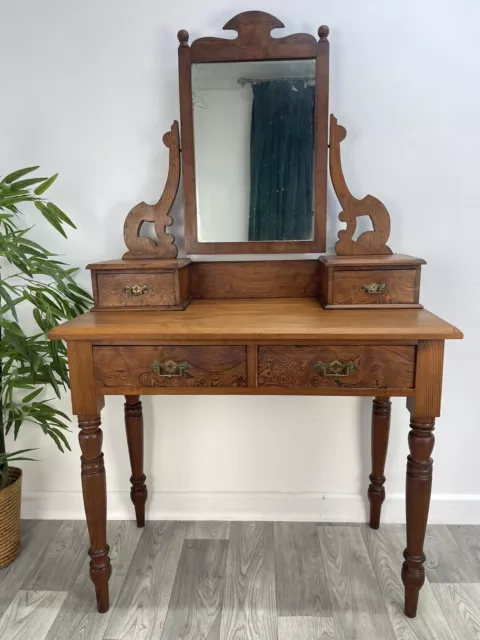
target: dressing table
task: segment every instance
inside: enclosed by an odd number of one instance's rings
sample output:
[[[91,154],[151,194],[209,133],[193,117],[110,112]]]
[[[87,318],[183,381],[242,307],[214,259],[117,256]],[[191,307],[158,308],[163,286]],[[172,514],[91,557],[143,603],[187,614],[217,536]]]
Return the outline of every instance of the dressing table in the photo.
[[[67,341],[73,412],[79,418],[82,484],[90,541],[90,575],[95,587],[99,613],[109,609],[108,583],[111,571],[106,532],[107,498],[100,415],[106,395],[124,395],[126,433],[131,466],[131,496],[139,528],[144,526],[147,489],[143,466],[143,427],[141,394],[275,394],[357,396],[373,396],[371,443],[372,471],[369,479],[370,527],[378,529],[384,494],[384,471],[390,424],[390,397],[405,396],[410,414],[406,484],[407,539],[402,574],[405,591],[405,614],[414,618],[424,577],[424,542],[431,490],[434,419],[440,415],[444,345],[446,339],[462,338],[461,331],[422,308],[419,299],[422,259],[394,254],[389,246],[390,218],[384,204],[370,194],[360,200],[352,195],[342,172],[340,148],[347,132],[328,111],[329,67],[329,28],[321,26],[318,39],[305,33],[274,37],[271,31],[285,26],[271,14],[253,10],[233,17],[223,28],[238,32],[234,38],[203,37],[190,44],[187,31],[179,31],[180,126],[175,121],[163,139],[169,153],[169,169],[164,191],[156,205],[139,204],[125,217],[124,234],[127,251],[123,258],[90,265],[95,304],[93,310],[52,330],[49,338]],[[321,255],[318,260],[204,261],[179,258],[173,235],[168,231],[182,171],[186,256],[323,253],[326,248],[326,200],[328,173],[342,209],[338,219],[347,226],[339,232],[334,255]],[[358,233],[357,225],[361,218],[371,222],[371,229]],[[142,235],[149,222],[156,234]]]

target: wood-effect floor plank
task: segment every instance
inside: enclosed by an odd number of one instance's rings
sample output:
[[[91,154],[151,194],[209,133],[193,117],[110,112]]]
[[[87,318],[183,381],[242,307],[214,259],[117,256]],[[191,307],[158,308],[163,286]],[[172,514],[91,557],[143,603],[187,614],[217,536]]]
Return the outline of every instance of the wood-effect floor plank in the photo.
[[[319,538],[316,525],[312,523],[280,522],[274,524],[274,538],[277,615],[283,617],[324,616],[331,617],[331,605],[320,546]]]
[[[0,618],[3,616],[17,593],[21,588],[23,583],[37,562],[43,551],[47,545],[56,534],[63,521],[45,520],[23,520],[21,523],[21,549],[20,554],[16,560],[7,567],[0,570]]]
[[[454,539],[468,561],[474,572],[476,577],[476,582],[480,582],[480,526],[476,525],[468,525],[454,526],[452,525],[447,527],[449,532]]]
[[[60,527],[49,543],[22,585],[22,589],[27,590],[58,591],[68,591],[73,585],[83,565],[89,546],[88,532],[86,522],[68,520],[62,522]]]
[[[427,528],[424,551],[426,556],[425,567],[426,576],[430,583],[469,583],[477,581],[475,572],[460,548],[457,544],[446,525],[432,525]]]
[[[46,635],[66,597],[68,592],[29,591],[20,589],[0,621],[0,639],[5,640],[45,640]],[[64,638],[69,634],[66,629]]]
[[[175,522],[149,522],[146,526],[137,547],[105,633],[105,637],[115,640],[157,640],[161,637],[185,534],[185,523]]]
[[[453,584],[433,584],[432,589],[437,597],[456,640],[480,640],[480,584]]]
[[[367,525],[362,525],[362,531],[374,570],[386,605],[387,611],[397,639],[406,640],[455,640],[429,582],[426,580],[420,595],[417,617],[413,619],[407,618],[403,613],[404,599],[404,589],[400,573],[403,560],[403,552],[406,542],[406,533],[404,525],[382,525],[379,530],[374,531]]]
[[[225,591],[220,640],[278,640],[278,630],[275,589],[273,524],[264,522],[231,522]]]
[[[331,596],[332,612],[335,621],[338,638],[344,640],[396,640],[364,541],[360,527],[338,527],[318,526],[323,559]]]
[[[197,521],[188,523],[185,538],[188,539],[229,539],[230,535],[230,523],[227,521]]]
[[[225,586],[225,576],[228,546],[228,540],[202,540],[185,540],[179,563],[162,636],[162,640],[220,640],[220,628]]]
[[[278,617],[278,640],[336,640],[335,627],[334,618],[312,617]]]
[[[49,631],[45,640],[65,640],[65,629],[69,629],[69,640],[102,640],[112,614],[128,569],[143,531],[137,527],[135,521],[108,521],[107,526],[107,539],[110,546],[110,555],[112,566],[112,573],[109,583],[110,609],[107,613],[99,615],[96,608],[95,591],[89,575],[89,556],[85,553],[85,563]]]

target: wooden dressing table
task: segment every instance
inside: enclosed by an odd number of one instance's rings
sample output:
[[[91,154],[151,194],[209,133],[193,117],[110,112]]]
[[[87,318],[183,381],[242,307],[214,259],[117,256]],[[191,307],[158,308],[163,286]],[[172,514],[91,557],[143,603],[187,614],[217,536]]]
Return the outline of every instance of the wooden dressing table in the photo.
[[[347,132],[330,117],[330,142],[328,146],[328,27],[319,27],[319,41],[307,33],[273,39],[270,32],[283,24],[269,14],[254,11],[239,14],[224,26],[239,32],[236,39],[201,38],[188,47],[188,32],[179,31],[180,106],[182,130],[182,153],[176,121],[163,139],[170,152],[170,169],[163,194],[157,205],[138,204],[126,217],[124,235],[128,250],[122,259],[90,265],[96,307],[92,311],[54,329],[49,337],[68,341],[73,413],[79,418],[83,493],[90,538],[90,570],[100,613],[109,609],[108,582],[111,571],[106,533],[106,482],[99,417],[106,395],[124,395],[127,440],[131,464],[131,494],[138,526],[144,526],[147,489],[143,466],[143,425],[141,394],[273,394],[373,396],[372,431],[372,471],[368,490],[371,528],[378,529],[384,494],[384,471],[390,425],[390,396],[404,396],[411,415],[406,490],[407,543],[402,573],[406,616],[415,617],[420,589],[424,583],[423,550],[431,490],[434,419],[440,415],[444,344],[447,339],[463,338],[459,330],[422,308],[419,302],[421,259],[393,254],[388,244],[391,220],[383,204],[371,195],[359,200],[350,194],[341,170],[340,145]],[[279,144],[274,155],[261,151],[263,165],[269,157],[277,180],[280,171],[275,164],[283,153],[290,165],[281,168],[286,193],[295,188],[295,200],[287,206],[283,224],[261,230],[271,211],[281,212],[285,202],[271,191],[254,202],[256,157],[250,155],[250,206],[237,228],[249,228],[249,237],[219,239],[217,226],[208,224],[216,205],[208,206],[200,158],[216,157],[213,149],[203,157],[201,136],[194,135],[194,126],[211,117],[219,121],[216,101],[222,91],[237,91],[238,80],[252,113],[251,146],[259,144],[253,121],[258,115],[257,96],[274,90],[287,101],[278,110],[281,120],[307,104],[314,97],[314,112],[311,142],[306,129],[287,128],[307,141],[304,146],[292,144],[286,155]],[[165,231],[172,223],[170,212],[178,190],[181,166],[183,171],[186,251],[190,254],[221,253],[297,253],[325,251],[326,201],[328,147],[331,180],[343,209],[339,217],[348,227],[340,232],[335,254],[315,260],[197,262],[178,258],[173,236]],[[357,217],[369,216],[373,228],[355,238]],[[311,201],[311,212],[292,233],[288,216],[299,217]],[[155,241],[139,233],[144,221],[155,224]],[[314,177],[314,193],[299,190],[300,179]],[[315,166],[301,159],[310,144]],[[218,178],[219,199],[231,196],[233,213],[235,194],[225,194]],[[209,114],[194,115],[194,108],[203,102]],[[219,208],[218,226],[231,211]],[[244,88],[245,84],[261,85],[262,92]],[[220,130],[219,141],[208,140],[221,146],[226,134]],[[220,164],[229,164],[228,153],[220,158]]]

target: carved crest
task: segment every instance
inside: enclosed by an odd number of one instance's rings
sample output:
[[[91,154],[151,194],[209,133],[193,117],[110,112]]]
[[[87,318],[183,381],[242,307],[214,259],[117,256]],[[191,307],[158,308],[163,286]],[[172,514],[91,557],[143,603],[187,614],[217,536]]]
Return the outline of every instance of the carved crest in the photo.
[[[330,120],[330,171],[333,187],[343,210],[339,215],[339,220],[346,223],[347,228],[338,232],[338,241],[335,248],[338,255],[383,255],[392,254],[392,250],[387,245],[390,233],[390,216],[386,208],[381,201],[369,194],[360,200],[356,199],[349,190],[344,177],[341,161],[340,145],[346,136],[346,130],[343,126],[339,125],[335,116],[331,113]],[[361,216],[369,216],[374,230],[361,233],[357,240],[353,239],[357,226],[357,219]]]
[[[169,171],[163,192],[158,202],[153,205],[149,205],[144,202],[139,203],[127,215],[124,226],[124,240],[129,251],[123,255],[123,259],[176,258],[178,249],[174,243],[175,239],[173,235],[166,232],[166,227],[172,226],[173,222],[170,212],[175,200],[178,190],[180,178],[180,161],[179,128],[178,121],[174,121],[170,131],[163,136],[163,142],[169,150]],[[158,243],[149,238],[140,236],[140,232],[144,222],[153,222]]]

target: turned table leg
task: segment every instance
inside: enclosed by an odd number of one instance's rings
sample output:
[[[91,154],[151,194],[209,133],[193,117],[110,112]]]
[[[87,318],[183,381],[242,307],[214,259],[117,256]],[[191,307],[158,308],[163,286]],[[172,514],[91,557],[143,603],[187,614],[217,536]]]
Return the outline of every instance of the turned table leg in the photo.
[[[79,420],[80,429],[79,440],[82,453],[81,463],[82,486],[86,517],[90,539],[90,577],[95,586],[98,612],[103,613],[109,610],[109,600],[108,583],[111,573],[109,550],[106,539],[106,481],[102,443],[103,436],[100,426],[101,422],[99,416],[86,416],[80,415]]]
[[[130,495],[135,508],[137,527],[145,527],[145,505],[148,494],[145,482],[146,478],[143,471],[143,457],[144,453],[143,432],[143,423],[142,404],[137,394],[130,396],[125,396],[126,401],[124,406],[125,412],[125,422],[128,448],[132,474],[130,480],[132,485]]]
[[[433,462],[430,456],[434,446],[434,438],[433,431],[435,422],[434,418],[412,418],[410,422],[409,444],[410,454],[407,461],[406,496],[407,539],[407,546],[404,552],[404,561],[402,571],[402,578],[405,589],[405,615],[409,617],[415,617],[418,603],[419,593],[425,579],[425,570],[423,565],[425,560],[423,549],[427,523],[432,483],[432,470]]]
[[[389,439],[391,408],[390,397],[377,397],[373,400],[371,434],[371,448],[372,472],[369,477],[370,483],[368,490],[368,497],[370,504],[370,527],[373,529],[379,529],[381,511],[382,505],[385,499],[385,493],[384,484],[386,479],[384,475],[385,465]]]

